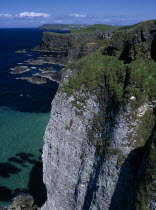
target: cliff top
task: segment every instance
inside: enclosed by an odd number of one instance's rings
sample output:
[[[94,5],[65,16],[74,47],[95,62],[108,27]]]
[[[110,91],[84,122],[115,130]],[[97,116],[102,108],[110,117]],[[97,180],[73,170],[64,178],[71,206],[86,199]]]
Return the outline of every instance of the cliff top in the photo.
[[[85,34],[92,33],[96,33],[96,31],[106,32],[107,31],[114,31],[118,29],[120,27],[111,25],[99,24],[95,24],[87,27],[76,29],[71,29],[71,33],[76,34]]]
[[[67,68],[74,69],[78,69],[79,72],[77,78],[71,78],[65,88],[68,93],[72,93],[72,89],[79,89],[83,83],[88,89],[93,90],[97,89],[99,87],[104,87],[104,83],[109,83],[109,87],[112,93],[118,102],[127,99],[131,96],[135,96],[137,100],[138,104],[146,98],[150,98],[152,100],[156,100],[155,88],[156,90],[156,62],[155,64],[156,56],[156,40],[154,35],[156,28],[156,19],[151,21],[143,22],[135,25],[127,29],[120,29],[112,38],[109,43],[104,45],[101,49],[82,58],[67,66]]]
[[[39,27],[39,29],[49,31],[53,31],[54,29],[54,32],[48,32],[51,33],[57,33],[57,31],[67,31],[71,32],[71,33],[76,35],[81,34],[94,34],[98,31],[102,32],[111,31],[115,31],[121,27],[110,25],[101,24],[87,25],[76,25],[72,24],[74,25],[64,24],[44,24],[43,26]]]

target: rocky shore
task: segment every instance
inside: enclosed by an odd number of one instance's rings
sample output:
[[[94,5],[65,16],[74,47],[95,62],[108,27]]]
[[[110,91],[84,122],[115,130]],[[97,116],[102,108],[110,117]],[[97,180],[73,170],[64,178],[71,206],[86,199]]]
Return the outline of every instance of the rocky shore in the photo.
[[[41,209],[39,208],[35,205],[34,206],[34,201],[32,196],[19,196],[17,197],[13,200],[13,201],[11,205],[5,208],[0,208],[0,210],[23,210],[21,209],[28,210],[37,210]]]

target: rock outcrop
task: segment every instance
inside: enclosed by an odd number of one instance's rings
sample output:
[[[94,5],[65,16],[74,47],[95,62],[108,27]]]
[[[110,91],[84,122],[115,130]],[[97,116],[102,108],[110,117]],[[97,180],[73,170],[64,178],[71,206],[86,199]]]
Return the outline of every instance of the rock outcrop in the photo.
[[[147,37],[149,32],[150,39],[147,40],[138,38],[139,44],[146,43],[154,45],[155,36],[151,28],[155,27],[155,22],[144,23],[148,25],[147,31],[142,25],[137,26],[125,32],[127,37],[126,41],[115,42],[116,37],[112,38],[109,45],[98,51],[79,60],[69,66],[63,74],[59,89],[52,103],[51,117],[45,132],[43,152],[43,176],[47,191],[47,200],[41,209],[44,210],[109,210],[124,209],[129,210],[138,209],[150,209],[154,210],[156,206],[156,189],[155,185],[156,173],[156,168],[153,162],[156,160],[155,127],[155,116],[156,96],[154,91],[155,87],[155,67],[153,46],[148,48],[151,56],[145,58],[140,52],[142,48],[138,48],[135,58],[128,60],[132,50],[127,50],[124,59],[121,55],[125,49],[126,43],[131,43],[132,30],[138,30]],[[128,45],[133,49],[133,45]]]
[[[21,209],[30,210],[39,210],[39,209],[35,204],[34,206],[34,201],[32,196],[20,196],[16,197],[13,201],[13,203],[9,206],[5,208],[0,208],[2,210],[23,210]]]

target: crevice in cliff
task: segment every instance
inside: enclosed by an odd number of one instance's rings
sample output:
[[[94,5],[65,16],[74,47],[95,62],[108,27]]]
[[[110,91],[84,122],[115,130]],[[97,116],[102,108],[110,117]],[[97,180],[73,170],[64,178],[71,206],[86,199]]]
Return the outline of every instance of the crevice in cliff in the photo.
[[[84,162],[85,162],[84,158],[85,158],[84,152],[82,152],[81,155],[81,165],[79,169],[79,174],[78,172],[79,176],[78,174],[78,180],[75,186],[75,194],[74,192],[75,200],[75,204],[77,204],[79,191],[79,186],[82,182],[81,177],[82,174],[81,174],[84,169],[85,165]]]
[[[91,123],[92,123],[92,127],[88,131],[89,140],[96,146],[97,150],[96,149],[97,154],[102,154],[106,155],[108,153],[111,142],[114,129],[114,126],[116,119],[117,114],[119,110],[119,103],[115,96],[115,95],[111,90],[109,83],[109,78],[106,76],[104,76],[103,81],[103,87],[100,87],[97,92],[99,105],[99,113],[95,115]]]
[[[104,162],[104,155],[101,154],[98,158],[99,159],[95,158],[96,159],[97,159],[96,163],[94,163],[93,168],[93,172],[90,176],[89,181],[87,187],[87,189],[82,210],[90,209],[92,203],[94,203],[94,198],[96,201],[96,193],[98,190],[98,186],[97,184],[101,169],[102,166]]]
[[[124,48],[119,58],[119,60],[122,60],[127,64],[131,63],[132,59],[133,58],[129,57],[130,52],[131,48],[131,46],[129,42],[128,41],[124,43]]]
[[[144,150],[143,146],[132,151],[128,156],[122,165],[121,170],[120,168],[120,173],[118,181],[113,195],[111,201],[110,208],[108,209],[112,210],[121,209],[132,210],[134,206],[136,195],[137,186],[138,178],[140,177],[137,177],[138,169],[140,165],[143,156]]]
[[[124,84],[124,91],[129,84],[130,84],[130,80],[131,70],[129,67],[126,67],[126,74]]]

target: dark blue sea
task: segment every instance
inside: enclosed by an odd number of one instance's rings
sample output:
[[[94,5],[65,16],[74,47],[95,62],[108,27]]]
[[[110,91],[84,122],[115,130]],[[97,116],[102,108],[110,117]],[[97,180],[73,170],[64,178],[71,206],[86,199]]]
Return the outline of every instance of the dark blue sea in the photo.
[[[44,185],[42,182],[42,166],[41,157],[43,142],[43,137],[45,129],[49,119],[52,99],[53,99],[58,87],[57,83],[47,80],[47,83],[42,85],[32,84],[24,80],[17,79],[23,76],[30,76],[37,72],[40,66],[32,66],[37,68],[33,69],[29,72],[18,75],[16,74],[11,74],[11,69],[19,65],[25,65],[28,59],[35,59],[40,56],[40,53],[32,51],[31,49],[40,44],[42,37],[42,31],[35,29],[0,29],[0,206],[5,206],[9,204],[12,198],[20,194],[32,194],[36,203],[42,204],[46,198],[46,190]],[[27,53],[16,53],[17,50],[22,50],[25,49]],[[51,65],[57,71],[61,69],[59,66]]]

